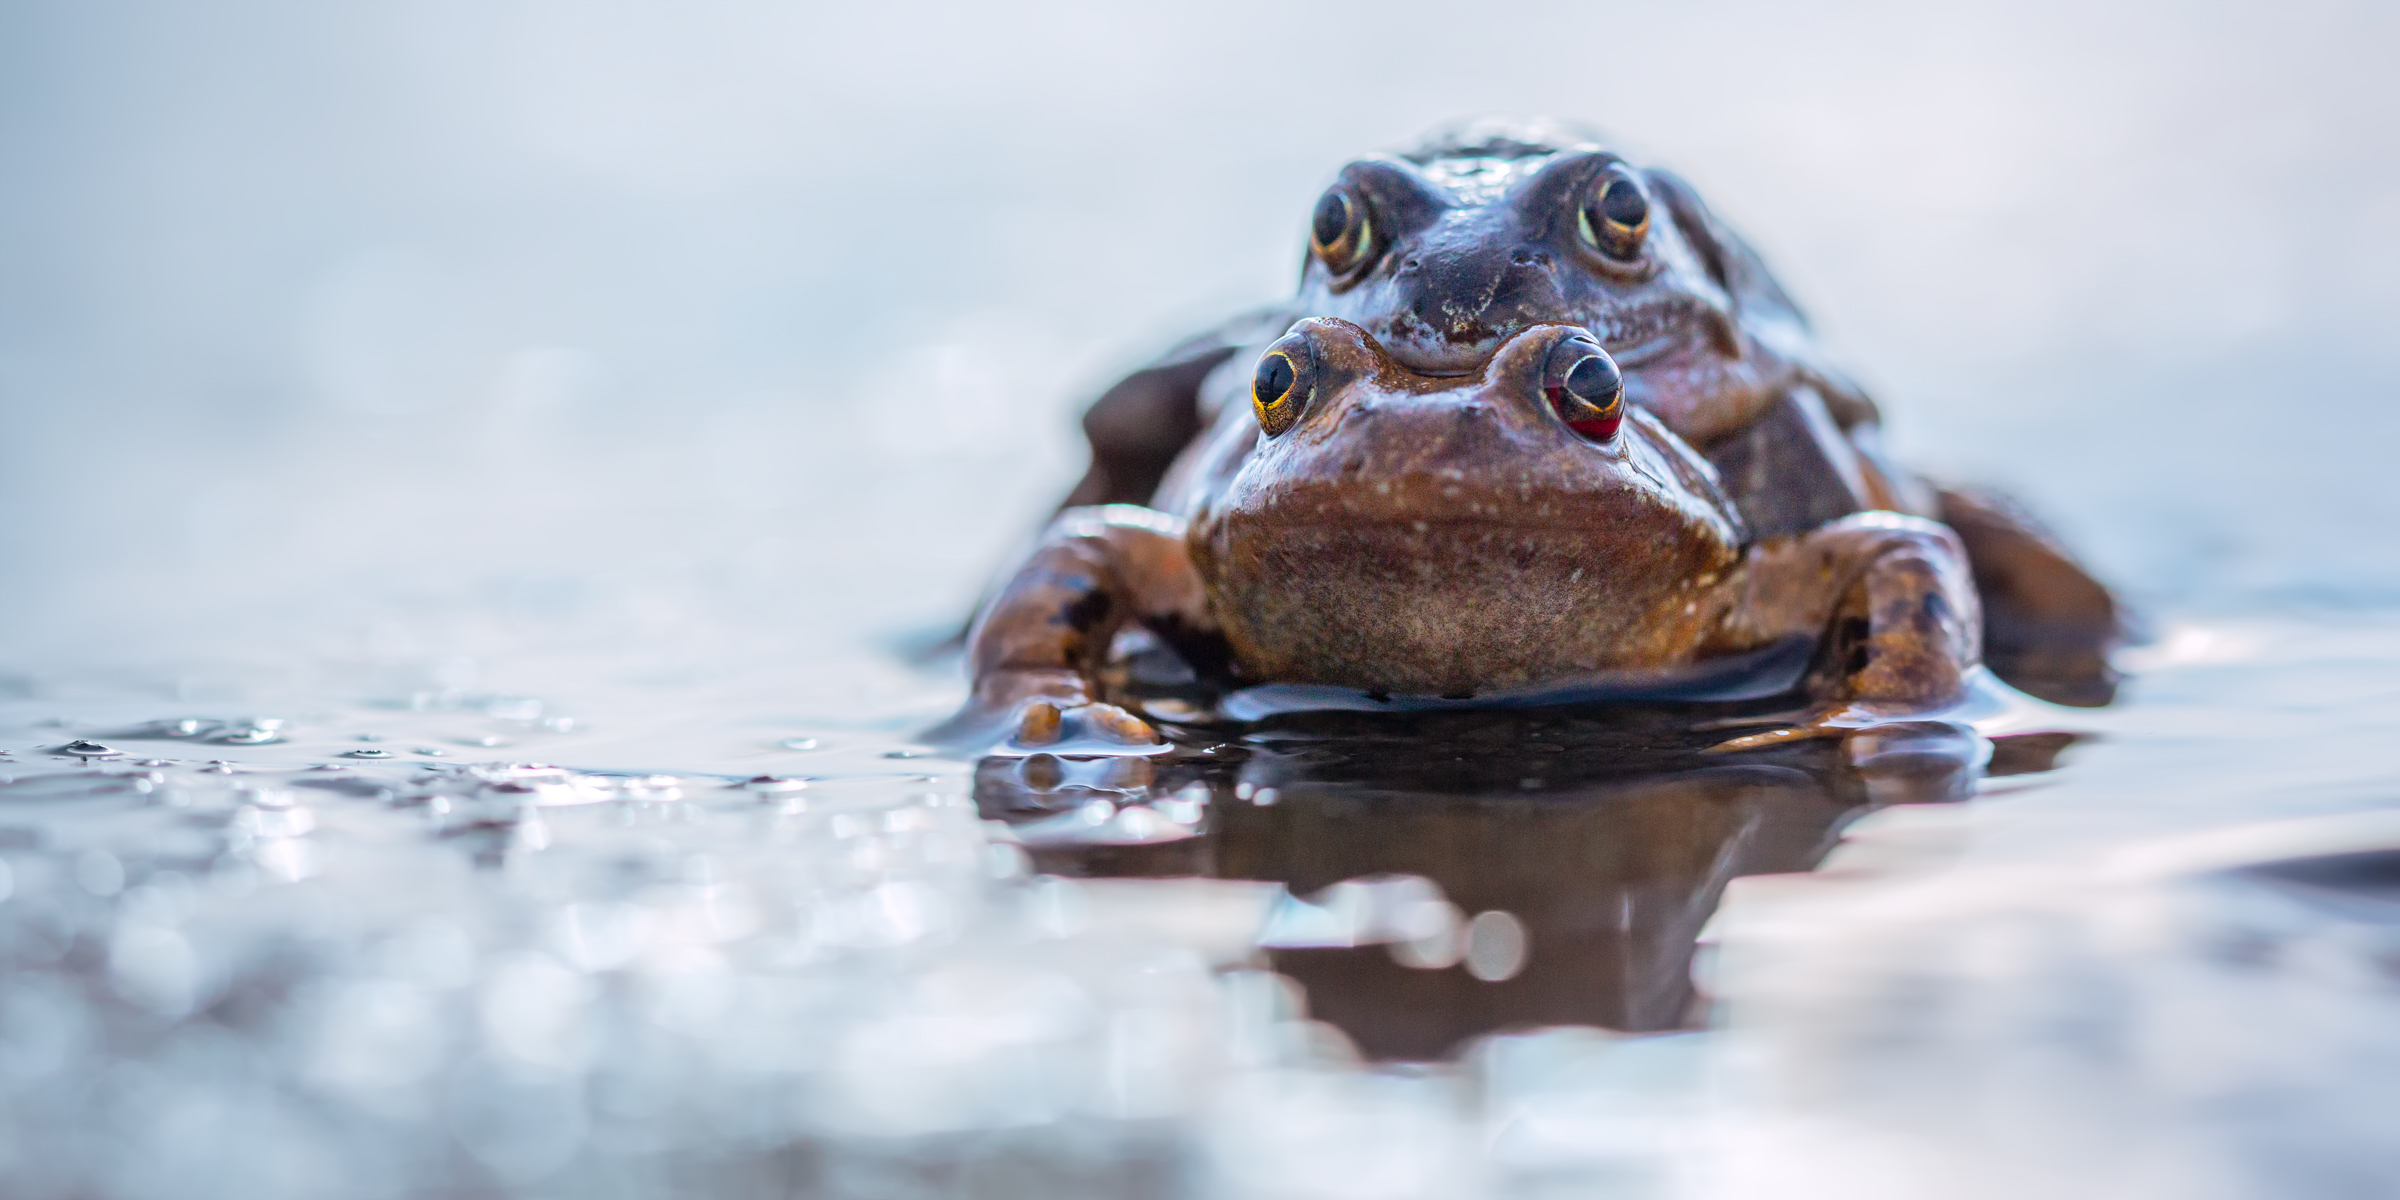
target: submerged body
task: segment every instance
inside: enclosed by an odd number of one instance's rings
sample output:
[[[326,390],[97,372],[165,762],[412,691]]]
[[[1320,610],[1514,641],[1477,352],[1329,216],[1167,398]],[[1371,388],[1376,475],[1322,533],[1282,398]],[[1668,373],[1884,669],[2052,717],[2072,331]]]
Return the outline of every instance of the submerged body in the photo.
[[[1457,698],[1578,678],[1667,674],[1797,637],[1825,642],[1821,714],[1921,712],[1956,700],[1979,654],[1980,612],[1957,536],[1933,521],[1891,512],[1860,513],[1803,533],[1754,539],[1708,463],[1653,414],[1628,405],[1620,372],[1587,331],[1539,324],[1507,338],[1473,376],[1431,376],[1401,363],[1359,325],[1312,318],[1261,355],[1238,452],[1213,459],[1198,446],[1174,511],[1119,505],[1069,509],[978,621],[969,641],[975,694],[945,734],[1049,744],[1070,717],[1102,736],[1139,743],[1154,736],[1140,719],[1109,703],[1097,679],[1117,631],[1136,622],[1233,683],[1303,683]]]
[[[1816,530],[1860,512],[1883,511],[1939,519],[1959,534],[1988,617],[1984,648],[2004,679],[2060,703],[2106,703],[2115,688],[2107,657],[2120,628],[2115,599],[2017,507],[1986,494],[1929,486],[1881,454],[1877,407],[1830,362],[1798,310],[1753,251],[1676,176],[1630,163],[1578,129],[1489,121],[1446,132],[1401,155],[1367,157],[1345,167],[1312,212],[1302,283],[1294,299],[1200,336],[1109,390],[1085,418],[1093,464],[1066,507],[1133,503],[1171,513],[1196,513],[1244,464],[1256,431],[1246,392],[1255,355],[1302,317],[1334,317],[1357,325],[1403,372],[1453,382],[1483,373],[1503,344],[1542,324],[1574,325],[1590,332],[1622,368],[1625,402],[1648,413],[1715,472],[1717,492],[1752,540],[1763,543]]]

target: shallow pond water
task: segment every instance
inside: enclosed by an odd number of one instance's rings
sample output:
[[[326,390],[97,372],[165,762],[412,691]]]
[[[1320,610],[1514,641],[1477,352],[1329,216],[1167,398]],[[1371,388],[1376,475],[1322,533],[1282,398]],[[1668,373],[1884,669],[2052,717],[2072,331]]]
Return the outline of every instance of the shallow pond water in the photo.
[[[1868,769],[1827,742],[1721,757],[1689,708],[1324,715],[1189,732],[1163,757],[942,759],[906,739],[958,695],[948,669],[867,654],[841,667],[841,701],[793,704],[783,663],[698,685],[594,671],[555,693],[326,690],[216,702],[161,699],[148,688],[22,680],[0,708],[0,1100],[10,1195],[1126,1195],[1288,1196],[1990,1194],[2250,1195],[2367,1194],[2394,1179],[2374,1117],[2400,1062],[2395,780],[2380,735],[2400,713],[2400,626],[2356,621],[2178,623],[2137,651],[2127,702],[2101,711],[2018,703],[1984,714],[1981,730],[1906,728]]]

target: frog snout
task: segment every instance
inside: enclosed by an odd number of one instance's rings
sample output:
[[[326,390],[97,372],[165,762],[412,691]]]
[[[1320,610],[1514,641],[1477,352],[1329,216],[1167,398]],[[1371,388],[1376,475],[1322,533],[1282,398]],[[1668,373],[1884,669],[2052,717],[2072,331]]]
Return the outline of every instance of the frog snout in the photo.
[[[1418,373],[1441,376],[1466,374],[1486,363],[1506,340],[1565,309],[1548,251],[1535,247],[1464,243],[1421,247],[1398,264],[1394,276],[1398,302],[1374,330],[1396,362]]]

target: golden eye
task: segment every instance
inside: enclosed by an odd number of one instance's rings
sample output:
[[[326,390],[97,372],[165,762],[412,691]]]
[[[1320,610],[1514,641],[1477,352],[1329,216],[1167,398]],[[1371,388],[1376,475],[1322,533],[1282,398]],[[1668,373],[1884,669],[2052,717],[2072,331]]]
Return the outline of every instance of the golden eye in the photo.
[[[1639,182],[1622,166],[1613,167],[1596,178],[1579,211],[1579,231],[1584,241],[1612,259],[1629,262],[1639,258],[1650,221],[1650,203]]]
[[[1271,349],[1262,357],[1254,375],[1253,388],[1254,411],[1261,426],[1270,437],[1280,435],[1296,422],[1307,401],[1310,389],[1303,385],[1303,367],[1295,359],[1296,349],[1280,345]]]
[[[1336,186],[1322,197],[1312,216],[1311,231],[1311,249],[1333,274],[1342,275],[1369,259],[1372,248],[1372,230],[1365,204],[1346,187]]]

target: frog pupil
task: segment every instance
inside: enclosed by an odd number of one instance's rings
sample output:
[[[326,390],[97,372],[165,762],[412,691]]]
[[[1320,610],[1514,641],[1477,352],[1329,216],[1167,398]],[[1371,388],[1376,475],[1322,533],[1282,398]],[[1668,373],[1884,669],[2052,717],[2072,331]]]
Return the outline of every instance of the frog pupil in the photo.
[[[1564,384],[1567,391],[1593,407],[1605,409],[1614,403],[1622,390],[1621,373],[1606,356],[1595,355],[1580,360],[1567,373]]]
[[[1318,247],[1332,247],[1348,228],[1351,220],[1351,201],[1340,190],[1327,192],[1315,210],[1312,220],[1312,235]]]
[[[1270,354],[1260,363],[1254,379],[1254,397],[1261,406],[1271,407],[1280,402],[1289,394],[1296,377],[1293,366],[1283,354]]]
[[[1600,204],[1602,215],[1611,223],[1630,229],[1638,229],[1645,223],[1648,215],[1648,203],[1638,186],[1628,179],[1620,177],[1612,180],[1602,194]]]

